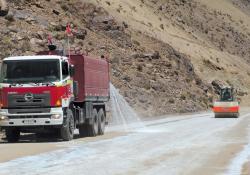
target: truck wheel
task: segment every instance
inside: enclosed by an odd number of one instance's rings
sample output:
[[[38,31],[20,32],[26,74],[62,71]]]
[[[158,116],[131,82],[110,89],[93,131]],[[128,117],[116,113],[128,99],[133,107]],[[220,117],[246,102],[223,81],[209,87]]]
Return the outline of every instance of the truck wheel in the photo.
[[[98,128],[99,132],[97,132],[101,135],[103,135],[105,131],[105,123],[106,119],[103,109],[100,109],[98,113]]]
[[[74,117],[72,112],[69,108],[67,111],[67,114],[66,121],[64,121],[63,126],[61,128],[61,138],[65,141],[69,141],[73,139],[75,126]]]
[[[87,123],[84,124],[79,126],[79,131],[80,137],[93,137],[97,135],[98,135],[98,128],[99,130],[98,125],[99,127],[98,122],[98,114],[96,109],[93,109],[93,115],[91,119],[88,119]]]
[[[98,135],[98,114],[96,109],[93,109],[93,117],[90,122],[88,126],[88,136],[93,137]]]
[[[20,137],[20,130],[16,128],[7,128],[5,131],[6,134],[6,138],[8,142],[13,143],[18,141]]]

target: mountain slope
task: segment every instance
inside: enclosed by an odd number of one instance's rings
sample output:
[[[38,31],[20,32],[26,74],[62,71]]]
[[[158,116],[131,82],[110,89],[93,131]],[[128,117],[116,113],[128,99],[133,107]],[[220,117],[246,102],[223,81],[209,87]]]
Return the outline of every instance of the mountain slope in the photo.
[[[10,11],[8,15],[0,18],[0,28],[1,32],[0,51],[1,58],[11,55],[26,55],[33,54],[37,51],[46,48],[47,35],[51,33],[61,49],[65,43],[65,28],[67,23],[71,23],[73,28],[76,28],[75,37],[71,39],[72,48],[91,55],[109,55],[112,65],[112,82],[121,92],[132,106],[143,116],[160,115],[168,113],[201,111],[208,109],[215,95],[211,83],[219,80],[223,83],[232,85],[237,88],[240,96],[246,103],[250,84],[249,78],[250,74],[249,67],[250,42],[248,5],[246,0],[221,0],[219,6],[217,1],[193,0],[188,1],[184,0],[86,0],[53,1],[43,0],[38,1],[32,0],[26,1],[9,0]]]
[[[249,76],[250,34],[249,29],[250,25],[249,20],[249,13],[246,8],[249,8],[249,2],[245,0],[236,0],[232,1],[226,0],[217,1],[195,0],[188,1],[184,0],[142,0],[114,1],[109,0],[110,4],[103,1],[97,1],[97,4],[103,7],[115,16],[119,20],[127,20],[131,27],[170,45],[180,52],[190,56],[190,59],[198,76],[208,84],[215,80],[220,80],[227,84],[234,86],[238,90],[240,95],[244,95],[243,100],[246,104],[249,100],[247,95],[250,87]],[[120,8],[121,10],[116,10]]]

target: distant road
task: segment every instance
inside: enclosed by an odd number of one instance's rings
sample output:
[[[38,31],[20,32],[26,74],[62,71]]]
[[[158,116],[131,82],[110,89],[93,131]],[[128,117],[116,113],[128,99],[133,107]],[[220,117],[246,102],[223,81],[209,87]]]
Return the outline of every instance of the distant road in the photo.
[[[23,143],[11,144],[0,144],[0,171],[0,175],[18,174],[37,175],[42,174],[63,175],[67,174],[74,175],[138,175],[211,175],[215,174],[236,175],[241,174],[242,167],[247,161],[249,154],[250,156],[249,137],[250,113],[244,112],[239,119],[232,118],[214,119],[212,113],[204,113],[185,116],[179,116],[139,123],[133,126],[123,126],[111,127],[105,136],[94,138],[77,139],[70,142],[47,142],[45,139],[38,143],[30,136],[31,142],[27,138],[23,137]]]

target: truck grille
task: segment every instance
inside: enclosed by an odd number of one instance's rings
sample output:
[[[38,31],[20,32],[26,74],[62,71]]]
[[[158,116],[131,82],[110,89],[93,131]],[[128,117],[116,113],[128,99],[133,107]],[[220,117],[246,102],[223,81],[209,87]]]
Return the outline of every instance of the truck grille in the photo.
[[[44,115],[38,116],[40,115],[36,116],[8,116],[9,119],[27,119],[40,118],[51,118],[51,115]]]
[[[43,113],[50,112],[50,94],[28,94],[33,96],[29,99],[25,98],[26,93],[22,95],[18,94],[9,94],[8,97],[8,108],[9,113],[14,114],[33,113]]]

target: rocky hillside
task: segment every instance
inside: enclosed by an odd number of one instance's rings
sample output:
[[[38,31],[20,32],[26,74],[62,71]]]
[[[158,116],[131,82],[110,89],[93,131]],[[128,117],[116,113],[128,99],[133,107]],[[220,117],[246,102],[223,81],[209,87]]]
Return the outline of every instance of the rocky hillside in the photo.
[[[74,29],[74,38],[71,37],[72,49],[92,55],[108,55],[110,59],[112,68],[112,83],[119,89],[129,103],[143,116],[160,115],[168,113],[191,112],[208,109],[215,95],[214,89],[220,82],[235,86],[239,91],[242,99],[247,96],[250,85],[249,57],[250,53],[249,12],[249,2],[245,0],[221,0],[222,4],[218,5],[216,0],[209,1],[203,0],[123,0],[37,0],[7,0],[9,8],[8,14],[0,16],[0,57],[3,58],[10,55],[29,55],[46,48],[48,34],[51,34],[60,48],[65,47],[65,30],[67,23],[71,23]]]

